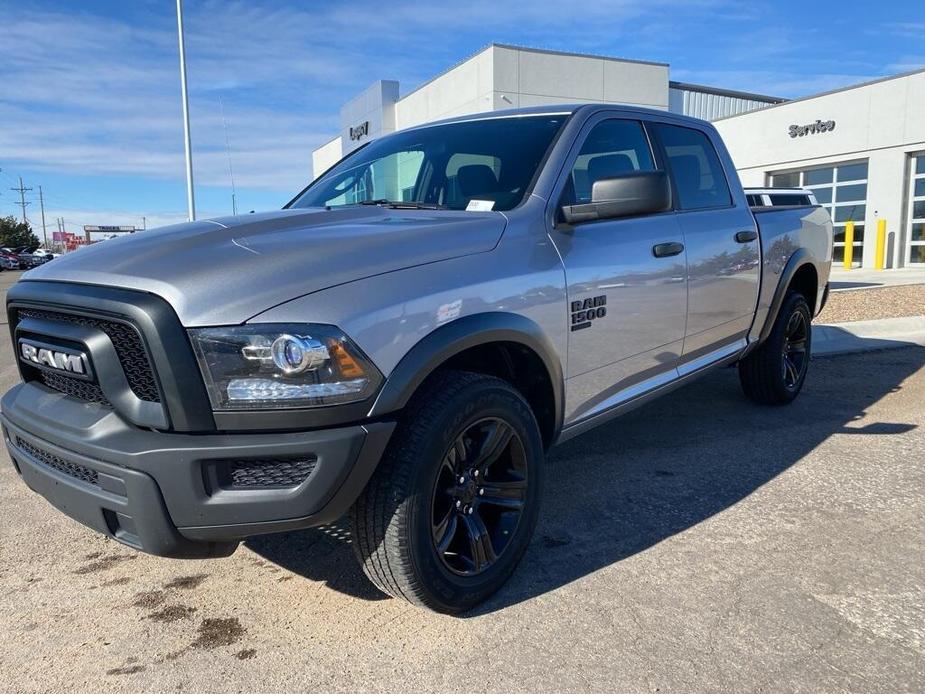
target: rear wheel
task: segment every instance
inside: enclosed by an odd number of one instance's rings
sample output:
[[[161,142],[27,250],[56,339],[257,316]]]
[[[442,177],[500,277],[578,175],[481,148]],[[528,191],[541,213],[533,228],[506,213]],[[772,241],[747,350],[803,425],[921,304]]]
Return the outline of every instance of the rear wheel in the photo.
[[[745,393],[750,399],[763,404],[781,405],[790,403],[799,393],[803,386],[808,369],[811,353],[811,312],[803,295],[791,291],[786,297],[770,334],[766,341],[739,363],[740,382]]]
[[[444,372],[431,379],[409,405],[374,476],[351,511],[353,546],[368,578],[385,593],[437,611],[455,613],[475,606],[496,591],[510,576],[527,547],[537,521],[542,475],[543,449],[537,422],[522,395],[506,382],[493,377],[463,372]]]

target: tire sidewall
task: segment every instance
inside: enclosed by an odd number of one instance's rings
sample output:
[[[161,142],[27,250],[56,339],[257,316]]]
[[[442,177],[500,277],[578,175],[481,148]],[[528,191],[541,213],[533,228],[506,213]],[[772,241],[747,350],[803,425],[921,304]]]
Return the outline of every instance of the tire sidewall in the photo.
[[[532,536],[537,520],[541,493],[544,454],[537,424],[528,406],[516,392],[502,384],[482,383],[463,389],[438,417],[421,450],[415,452],[420,458],[411,486],[411,494],[408,500],[408,538],[417,575],[434,600],[454,612],[479,603],[500,587],[516,567]],[[476,576],[461,576],[450,571],[438,556],[431,537],[432,495],[442,459],[457,436],[474,423],[488,417],[498,417],[512,426],[522,442],[526,459],[528,481],[525,505],[514,535],[498,560],[483,573]]]
[[[809,362],[811,358],[812,330],[812,314],[804,297],[798,293],[791,293],[787,298],[779,316],[772,335],[771,347],[777,360],[775,371],[776,376],[774,387],[781,399],[787,402],[792,401],[801,391],[809,370]],[[794,387],[788,388],[781,372],[783,366],[786,329],[793,315],[798,312],[802,313],[807,326],[806,349],[806,365]]]

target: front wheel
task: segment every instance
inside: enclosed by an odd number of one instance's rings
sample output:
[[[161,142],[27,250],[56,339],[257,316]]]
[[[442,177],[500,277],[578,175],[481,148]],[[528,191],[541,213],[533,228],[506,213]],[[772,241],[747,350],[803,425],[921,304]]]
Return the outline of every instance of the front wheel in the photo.
[[[804,296],[791,290],[786,297],[769,336],[763,344],[738,363],[740,382],[745,393],[751,399],[762,404],[779,405],[788,404],[798,395],[804,384],[810,361],[812,336],[811,325],[812,314]]]
[[[502,586],[514,570],[529,543],[537,521],[542,479],[543,447],[536,419],[521,394],[505,381],[485,375],[462,372],[444,372],[431,379],[409,404],[378,469],[351,511],[353,546],[366,575],[382,592],[440,612],[456,613],[477,605]]]

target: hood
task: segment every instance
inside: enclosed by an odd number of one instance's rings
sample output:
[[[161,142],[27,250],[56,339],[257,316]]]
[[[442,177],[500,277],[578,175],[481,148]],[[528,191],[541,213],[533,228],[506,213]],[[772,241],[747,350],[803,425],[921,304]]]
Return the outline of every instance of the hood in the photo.
[[[171,304],[185,327],[241,323],[275,305],[339,284],[418,265],[491,250],[497,245],[507,220],[498,212],[401,210],[365,206],[334,209],[286,210],[173,225],[91,245],[59,258],[26,274],[24,279],[75,282],[142,290],[161,296]]]

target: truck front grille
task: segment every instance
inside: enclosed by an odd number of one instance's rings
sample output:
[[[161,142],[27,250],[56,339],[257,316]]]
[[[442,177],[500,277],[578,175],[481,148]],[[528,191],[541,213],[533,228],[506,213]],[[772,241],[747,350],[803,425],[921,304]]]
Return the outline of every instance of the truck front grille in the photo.
[[[99,403],[107,406],[111,406],[100,388],[97,384],[67,376],[45,371],[41,371],[41,377],[44,384],[52,389],[90,403]]]
[[[98,486],[98,472],[39,448],[29,443],[17,435],[16,440],[16,447],[38,462],[61,473],[89,484]]]
[[[140,335],[133,326],[118,321],[41,309],[22,308],[18,312],[18,319],[31,318],[64,322],[94,328],[104,332],[111,340],[127,381],[131,389],[138,398],[145,401],[159,403],[161,399],[152,367]],[[54,386],[46,380],[46,385],[66,393],[81,397],[56,386],[65,384],[56,378]],[[88,394],[84,389],[81,393]]]

